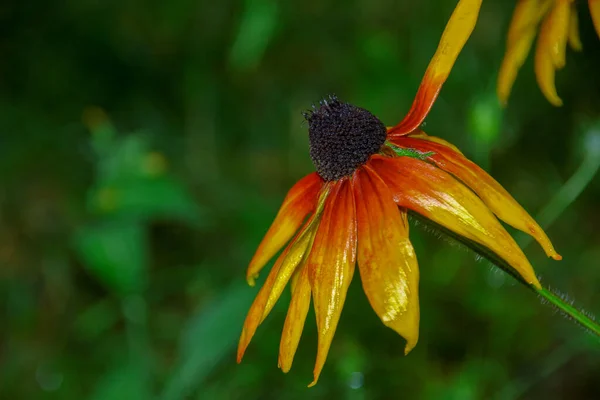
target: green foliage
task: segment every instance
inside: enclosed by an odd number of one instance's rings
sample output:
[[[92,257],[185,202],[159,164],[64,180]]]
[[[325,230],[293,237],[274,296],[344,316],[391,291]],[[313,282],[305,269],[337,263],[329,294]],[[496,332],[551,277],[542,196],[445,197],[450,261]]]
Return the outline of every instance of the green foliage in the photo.
[[[459,247],[453,247],[413,226],[411,233],[421,268],[421,325],[419,345],[405,358],[403,340],[382,324],[370,308],[356,275],[319,385],[308,390],[316,349],[314,314],[310,314],[291,373],[284,375],[277,367],[277,348],[289,296],[284,296],[257,333],[241,365],[235,364],[235,348],[246,311],[258,289],[245,286],[245,268],[288,188],[312,169],[301,111],[330,93],[371,111],[391,127],[407,112],[454,3],[427,1],[276,1],[256,0],[214,2],[179,0],[170,2],[9,2],[0,7],[0,190],[0,399],[367,399],[596,398],[598,393],[599,347],[580,329],[552,312],[527,291]],[[537,90],[530,59],[519,75],[507,110],[499,109],[493,91],[513,2],[485,0],[478,25],[422,129],[451,142],[495,176],[543,224],[564,259],[559,263],[547,260],[540,250],[516,234],[544,284],[568,294],[592,314],[600,314],[598,205],[600,201],[598,134],[600,80],[600,45],[586,10],[579,13],[585,53],[568,53],[567,67],[558,73],[558,87],[566,106],[553,109]]]

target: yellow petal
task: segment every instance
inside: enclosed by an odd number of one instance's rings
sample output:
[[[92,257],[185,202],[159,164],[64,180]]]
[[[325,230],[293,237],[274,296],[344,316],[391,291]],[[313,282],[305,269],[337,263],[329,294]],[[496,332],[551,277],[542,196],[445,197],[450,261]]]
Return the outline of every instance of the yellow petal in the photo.
[[[569,27],[569,33],[568,40],[570,45],[573,50],[577,51],[581,51],[583,48],[579,32],[579,27],[578,16],[576,6],[572,3],[571,8]]]
[[[556,0],[556,4],[547,17],[542,26],[540,33],[541,40],[549,40],[547,45],[552,57],[554,64],[557,69],[562,69],[565,65],[566,49],[569,32],[569,26],[571,15],[571,9],[570,4],[571,0]],[[545,32],[546,28],[549,31]]]
[[[537,81],[541,91],[550,103],[555,106],[562,106],[563,102],[557,93],[555,83],[555,68],[550,53],[546,51],[538,45],[535,57],[535,72]]]
[[[435,54],[431,60],[423,78],[410,110],[403,120],[390,130],[390,134],[397,135],[403,135],[409,133],[418,127],[424,120],[436,99],[443,84],[447,78],[460,52],[474,29],[481,4],[481,0],[460,0],[457,5],[446,26]]]
[[[302,268],[297,274],[298,277],[292,293],[292,298],[284,325],[280,344],[279,357],[279,366],[285,374],[290,370],[299,342],[304,326],[310,304],[311,294],[310,283],[308,277],[307,268]]]
[[[556,252],[551,242],[543,230],[535,221],[505,189],[493,178],[486,172],[474,163],[462,155],[445,146],[432,142],[410,137],[399,139],[393,142],[401,147],[412,148],[425,152],[434,152],[428,159],[441,169],[455,176],[477,194],[490,209],[495,214],[502,220],[515,228],[532,236],[540,245],[548,256],[560,261],[561,256]]]
[[[371,305],[384,324],[403,336],[406,341],[405,353],[407,354],[417,343],[419,334],[419,305],[418,292],[419,272],[416,256],[408,235],[408,225],[405,211],[400,211],[394,202],[392,194],[380,177],[368,166],[356,172],[354,189],[357,212],[358,232],[358,264],[363,287]]]
[[[290,190],[286,196],[280,209],[274,221],[263,239],[249,265],[247,272],[247,279],[249,284],[253,287],[258,273],[264,266],[288,241],[300,227],[306,216],[315,209],[319,192],[323,185],[323,181],[316,173],[312,173],[298,181]]]
[[[555,81],[555,70],[564,67],[565,63],[565,55],[566,43],[568,35],[569,12],[570,10],[568,0],[557,0],[555,5],[542,24],[537,44],[535,60],[535,72],[538,84],[542,92],[549,102],[556,106],[562,106],[562,101],[556,92]]]
[[[524,63],[531,48],[536,32],[538,24],[549,8],[551,0],[544,1],[540,6],[540,0],[521,0],[517,5],[514,12],[509,29],[507,41],[507,48],[500,68],[497,85],[497,96],[502,104],[506,105],[518,72]]]
[[[250,308],[244,323],[238,346],[237,359],[238,363],[240,362],[246,349],[258,327],[268,315],[277,301],[294,272],[306,259],[313,242],[316,230],[317,230],[323,209],[329,190],[329,185],[326,185],[319,199],[317,207],[314,214],[310,217],[306,224],[279,257],[276,262]]]
[[[588,0],[589,9],[590,11],[593,23],[594,26],[598,36],[600,39],[600,0]]]
[[[317,356],[314,371],[314,380],[309,386],[316,384],[327,357],[328,352],[338,323],[346,296],[354,271],[356,256],[356,222],[354,200],[351,190],[350,180],[346,177],[337,182],[333,186],[323,213],[307,263],[309,280],[312,291],[318,332],[318,343]]]
[[[296,285],[297,285],[302,268],[297,268],[292,275],[292,276],[290,279],[290,290],[292,294],[294,293]]]
[[[398,205],[412,210],[457,234],[485,247],[507,262],[522,278],[526,282],[538,288],[541,287],[529,262],[514,240],[506,231],[485,204],[475,194],[449,174],[424,161],[409,157],[387,158],[377,156],[370,163],[392,192],[395,200]]]
[[[514,43],[520,39],[524,32],[536,29],[540,21],[547,13],[549,11],[555,0],[519,0],[515,8],[508,32],[507,37],[507,47],[510,47]]]

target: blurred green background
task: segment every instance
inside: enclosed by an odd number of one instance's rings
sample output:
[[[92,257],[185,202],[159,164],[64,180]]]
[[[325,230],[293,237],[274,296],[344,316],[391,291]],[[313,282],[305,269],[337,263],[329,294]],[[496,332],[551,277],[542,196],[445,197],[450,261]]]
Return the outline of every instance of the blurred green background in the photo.
[[[356,274],[322,378],[316,388],[308,389],[316,351],[315,320],[311,312],[292,371],[285,376],[277,368],[278,342],[290,294],[285,295],[259,330],[240,366],[235,363],[235,348],[245,314],[257,290],[245,284],[245,268],[287,190],[298,179],[313,170],[308,153],[307,129],[300,112],[329,93],[372,111],[390,126],[400,120],[407,110],[455,2],[394,0],[316,1],[223,0],[219,2],[176,0],[169,2],[74,0],[59,2],[7,0],[0,7],[0,399],[398,399],[591,399],[600,397],[600,343],[501,272],[465,251],[414,227],[411,234],[421,267],[421,324],[419,345],[404,358],[404,340],[380,322],[367,302]],[[559,92],[566,104],[560,109],[549,105],[536,87],[531,56],[521,72],[507,110],[500,110],[494,92],[496,75],[504,50],[504,40],[514,1],[485,0],[477,27],[426,122],[425,131],[452,141],[502,183],[542,223],[565,260],[553,263],[523,236],[516,235],[545,284],[560,291],[593,314],[600,315],[600,179],[593,179],[600,161],[600,45],[584,2],[578,2],[584,53],[568,52],[566,68],[557,74]]]

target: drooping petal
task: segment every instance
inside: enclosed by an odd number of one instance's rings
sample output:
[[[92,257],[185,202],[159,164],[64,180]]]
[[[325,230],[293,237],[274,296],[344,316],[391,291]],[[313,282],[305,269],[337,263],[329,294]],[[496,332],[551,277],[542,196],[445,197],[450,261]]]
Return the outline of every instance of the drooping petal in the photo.
[[[538,84],[543,94],[550,103],[555,106],[562,106],[562,100],[558,95],[555,84],[555,68],[553,61],[549,52],[543,50],[543,48],[538,46],[536,52],[534,65],[535,73]]]
[[[316,224],[313,224],[301,234],[299,234],[280,256],[276,262],[250,308],[245,320],[238,346],[237,361],[240,362],[247,347],[255,333],[258,327],[265,319],[280,296],[284,288],[288,282],[292,274],[304,258],[313,240]]]
[[[538,242],[548,256],[560,261],[561,256],[556,252],[551,242],[543,230],[535,221],[501,185],[485,171],[461,154],[439,143],[412,137],[404,137],[393,141],[397,146],[416,149],[425,152],[434,152],[428,159],[441,169],[455,176],[477,194],[490,209],[495,214],[502,220],[513,227],[530,235]]]
[[[335,183],[328,198],[307,262],[308,276],[312,292],[318,332],[318,343],[317,356],[314,371],[314,380],[309,386],[316,384],[326,359],[341,313],[346,296],[354,271],[356,256],[356,221],[354,201],[351,189],[351,181],[347,178],[343,178]]]
[[[563,68],[565,64],[567,37],[568,39],[569,27],[571,13],[570,0],[556,0],[556,4],[551,11],[542,25],[540,32],[540,38],[543,40],[548,40],[548,49],[551,54],[553,62],[557,69]]]
[[[296,285],[297,285],[302,268],[297,268],[295,272],[292,275],[290,279],[290,290],[292,294],[294,293]]]
[[[268,315],[279,298],[292,275],[301,264],[306,261],[309,252],[311,247],[320,221],[324,206],[329,190],[328,184],[322,192],[317,203],[317,207],[313,215],[309,219],[301,230],[286,248],[278,258],[250,308],[244,323],[238,346],[237,359],[238,363],[240,362],[246,349],[258,327]]]
[[[284,325],[280,343],[279,358],[279,366],[285,374],[290,370],[301,336],[310,304],[311,295],[311,291],[307,268],[302,268],[297,274],[297,280],[293,287],[292,297]]]
[[[502,104],[506,105],[518,72],[524,63],[530,50],[535,37],[538,24],[547,11],[552,1],[548,0],[541,2],[538,0],[520,0],[517,5],[513,14],[507,37],[507,46],[505,55],[500,68],[497,85],[497,96]]]
[[[576,7],[574,3],[572,3],[571,8],[569,26],[569,34],[568,38],[569,44],[573,50],[578,51],[582,51],[583,47],[580,37],[578,16]]]
[[[394,199],[398,205],[414,211],[455,233],[487,248],[507,262],[526,282],[539,288],[540,285],[529,262],[515,241],[502,226],[485,204],[471,191],[451,175],[422,160],[409,157],[385,158],[377,155],[370,163],[392,192]]]
[[[370,167],[366,166],[355,173],[354,193],[357,212],[358,240],[358,264],[363,287],[371,305],[384,324],[403,336],[406,341],[405,353],[407,354],[417,343],[419,332],[419,304],[418,293],[419,271],[416,257],[408,235],[408,225],[405,211],[398,208],[394,202],[392,194],[383,181]]]
[[[259,246],[249,265],[247,272],[247,281],[253,287],[259,272],[264,266],[290,239],[300,227],[307,215],[315,209],[319,192],[323,184],[323,180],[315,173],[311,173],[296,183],[290,190],[286,196],[280,209],[274,221]]]
[[[600,39],[600,0],[588,0],[588,2],[589,8],[593,23],[594,26],[598,36]]]
[[[481,0],[460,0],[457,5],[446,26],[436,51],[428,66],[410,110],[403,120],[390,130],[391,135],[404,135],[416,129],[424,120],[436,99],[443,84],[447,78],[460,52],[474,29],[481,4]]]
[[[547,13],[555,0],[518,0],[509,28],[507,36],[507,45],[511,45],[515,43],[520,39],[524,32],[533,29],[535,30],[540,21]]]
[[[535,63],[535,72],[539,87],[544,95],[550,103],[556,106],[562,106],[562,101],[556,92],[555,81],[555,71],[564,67],[567,40],[569,32],[570,9],[569,0],[556,0],[555,5],[543,22],[541,27],[536,50]]]

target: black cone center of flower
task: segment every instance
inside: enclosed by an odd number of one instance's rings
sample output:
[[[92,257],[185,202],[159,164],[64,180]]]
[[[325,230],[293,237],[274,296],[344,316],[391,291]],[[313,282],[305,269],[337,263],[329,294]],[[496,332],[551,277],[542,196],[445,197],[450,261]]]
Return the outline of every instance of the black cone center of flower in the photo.
[[[378,118],[368,111],[350,104],[341,102],[334,96],[331,96],[327,99],[321,101],[319,107],[313,106],[313,110],[303,114],[309,125],[310,155],[319,175],[326,181],[333,181],[352,174],[358,167],[367,162],[370,156],[378,152],[386,140],[386,127]]]

